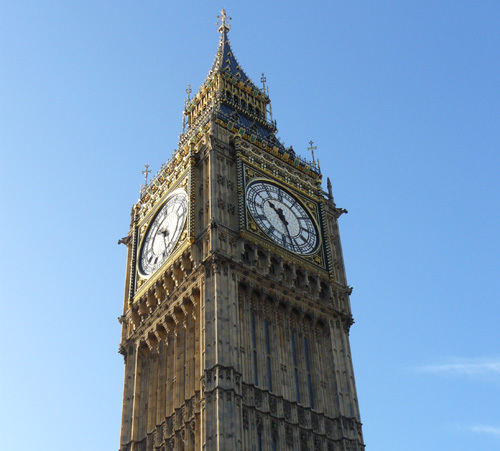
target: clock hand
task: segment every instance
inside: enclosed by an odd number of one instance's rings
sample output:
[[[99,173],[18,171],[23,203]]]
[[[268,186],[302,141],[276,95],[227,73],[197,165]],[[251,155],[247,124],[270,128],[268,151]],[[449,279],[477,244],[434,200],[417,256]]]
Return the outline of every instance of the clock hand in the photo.
[[[288,223],[283,213],[282,207],[277,209],[272,202],[268,202],[271,207],[277,214],[279,218],[285,226],[286,228],[288,224]]]
[[[283,210],[282,208],[276,208],[272,202],[268,202],[271,207],[277,214],[279,218],[282,222],[286,230],[287,235],[290,240],[290,244],[293,250],[294,247],[292,238],[289,230],[288,225],[289,224],[284,215]]]
[[[292,247],[293,250],[295,248],[293,242],[291,235],[288,228],[288,223],[286,223],[288,222],[284,223],[286,230],[287,233],[290,240],[290,244]]]
[[[166,237],[170,235],[169,234],[169,230],[167,229],[160,231],[161,235],[162,234],[164,241],[165,247],[169,246],[168,245]]]

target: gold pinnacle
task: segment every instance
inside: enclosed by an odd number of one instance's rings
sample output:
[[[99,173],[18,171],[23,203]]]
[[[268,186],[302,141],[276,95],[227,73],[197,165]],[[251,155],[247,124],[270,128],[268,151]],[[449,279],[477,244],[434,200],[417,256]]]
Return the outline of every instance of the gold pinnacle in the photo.
[[[221,21],[221,24],[218,29],[219,33],[228,32],[231,28],[229,24],[230,23],[226,23],[226,19],[228,20],[232,20],[231,17],[227,17],[226,14],[225,8],[224,7],[221,11],[221,15],[216,17]]]

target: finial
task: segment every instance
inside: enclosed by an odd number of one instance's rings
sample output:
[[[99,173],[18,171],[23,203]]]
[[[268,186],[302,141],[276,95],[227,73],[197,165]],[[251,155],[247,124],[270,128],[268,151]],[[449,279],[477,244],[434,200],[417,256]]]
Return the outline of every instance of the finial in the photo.
[[[216,17],[221,21],[221,24],[217,30],[221,33],[226,33],[230,30],[231,26],[227,22],[226,24],[226,19],[228,20],[232,20],[231,17],[227,17],[224,7],[221,11],[221,15]],[[219,25],[218,22],[217,25]]]
[[[267,80],[264,74],[262,72],[261,81],[263,84],[263,89],[265,96],[266,94],[269,99],[269,88],[268,86],[266,87],[265,83]],[[271,123],[273,122],[272,107],[270,101],[269,102],[269,115]]]
[[[186,109],[190,101],[190,95],[192,92],[191,86],[190,84],[186,85],[188,86],[186,90],[187,98],[184,103],[184,112],[182,122],[182,131],[183,135],[185,133],[186,119]]]
[[[333,202],[333,199],[332,186],[331,182],[328,176],[327,178],[327,184],[328,196],[329,200]]]
[[[315,167],[316,165],[316,163],[314,155],[314,150],[317,150],[317,146],[313,146],[313,140],[309,141],[310,147],[307,148],[307,150],[311,151],[312,157],[312,162]],[[318,161],[318,167],[319,165],[319,159]]]
[[[147,163],[145,166],[145,170],[141,172],[145,175],[145,186],[147,185],[148,177],[148,175],[152,172],[149,169],[150,166]]]

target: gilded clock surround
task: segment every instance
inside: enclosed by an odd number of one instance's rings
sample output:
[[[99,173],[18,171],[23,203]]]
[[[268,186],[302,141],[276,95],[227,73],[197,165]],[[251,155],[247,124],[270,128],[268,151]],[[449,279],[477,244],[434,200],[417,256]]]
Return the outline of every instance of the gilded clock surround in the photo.
[[[170,192],[155,213],[147,228],[144,232],[141,241],[140,247],[138,268],[141,275],[145,277],[149,277],[162,267],[165,262],[173,252],[180,241],[181,244],[187,237],[187,232],[184,231],[185,227],[188,207],[188,199],[186,191],[180,187]]]
[[[248,238],[282,255],[295,262],[303,264],[324,277],[331,277],[327,247],[328,240],[323,240],[322,236],[327,236],[327,232],[322,225],[324,221],[322,210],[323,198],[312,195],[318,189],[313,189],[311,184],[300,182],[294,185],[289,174],[284,178],[279,177],[279,173],[266,170],[269,166],[264,163],[257,167],[258,161],[253,157],[253,165],[240,154],[239,178],[240,194],[240,232],[241,236]],[[315,222],[316,229],[320,232],[318,236],[319,244],[314,251],[308,255],[299,255],[286,249],[269,239],[266,234],[255,222],[248,211],[244,194],[249,184],[256,180],[267,180],[280,186],[297,197],[306,208]]]
[[[309,255],[315,252],[321,241],[317,222],[310,212],[316,206],[310,202],[308,207],[289,189],[269,179],[262,178],[252,180],[246,187],[245,201],[250,217],[247,216],[247,223],[251,225],[250,229],[255,231],[257,226],[271,241],[290,252],[300,255]]]
[[[134,279],[129,296],[130,299],[138,299],[144,291],[153,285],[160,274],[167,268],[171,266],[174,261],[188,249],[193,240],[193,211],[195,199],[192,180],[193,172],[188,159],[182,164],[183,160],[177,159],[180,163],[176,171],[167,171],[166,167],[154,180],[149,192],[144,191],[143,196],[135,208],[138,213],[135,218],[137,223],[135,240],[137,241],[137,257],[134,263]],[[139,259],[144,239],[152,222],[170,194],[180,188],[189,193],[187,218],[180,236],[168,258],[159,269],[150,274],[142,274],[139,268]]]
[[[129,235],[120,241],[128,245],[127,267],[120,350],[126,361],[120,451],[230,450],[271,449],[305,449],[363,451],[364,447],[349,344],[349,331],[353,322],[349,299],[352,289],[347,284],[337,219],[346,211],[336,207],[329,183],[327,194],[321,187],[322,176],[318,165],[299,156],[291,147],[286,148],[276,137],[277,125],[271,114],[268,91],[253,84],[235,58],[228,39],[229,21],[223,10],[219,30],[221,37],[214,64],[199,92],[187,100],[178,148],[141,192],[140,199],[133,207]],[[300,255],[285,249],[254,228],[244,200],[247,186],[256,179],[271,181],[294,195],[307,210],[318,229],[319,245],[311,254]],[[138,267],[142,242],[149,226],[171,192],[182,187],[188,195],[188,212],[185,227],[172,253],[150,277],[142,277]]]

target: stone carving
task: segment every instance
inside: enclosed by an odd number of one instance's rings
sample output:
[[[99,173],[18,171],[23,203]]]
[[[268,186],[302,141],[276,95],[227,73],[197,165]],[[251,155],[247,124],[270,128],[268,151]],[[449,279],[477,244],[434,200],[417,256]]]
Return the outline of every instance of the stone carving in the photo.
[[[284,409],[284,414],[285,418],[287,421],[291,421],[291,405],[289,402],[285,401],[284,401],[283,405]]]
[[[277,412],[277,402],[275,397],[271,397],[270,402],[270,411],[272,414],[276,414]]]
[[[244,408],[242,414],[243,418],[243,427],[247,429],[248,429],[249,424],[248,417],[248,413],[247,409]]]
[[[257,408],[261,408],[262,406],[262,393],[259,389],[254,395],[255,399],[255,405]]]
[[[261,414],[257,413],[256,418],[256,423],[257,429],[261,430],[263,427],[263,418]]]
[[[277,421],[273,419],[271,422],[271,433],[273,438],[275,438],[278,436],[279,430],[278,422]]]
[[[292,427],[287,425],[286,428],[286,436],[285,434],[286,439],[286,443],[288,446],[292,446],[293,444],[293,432]]]

